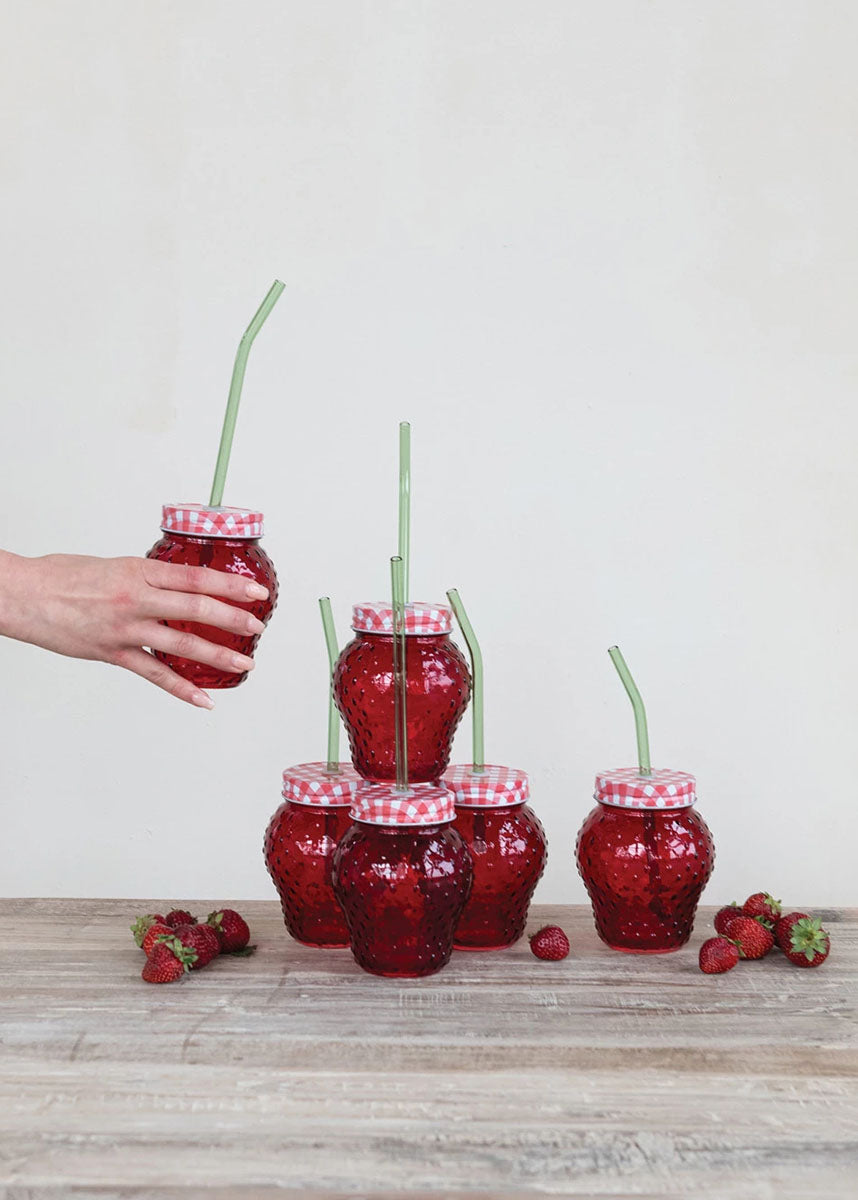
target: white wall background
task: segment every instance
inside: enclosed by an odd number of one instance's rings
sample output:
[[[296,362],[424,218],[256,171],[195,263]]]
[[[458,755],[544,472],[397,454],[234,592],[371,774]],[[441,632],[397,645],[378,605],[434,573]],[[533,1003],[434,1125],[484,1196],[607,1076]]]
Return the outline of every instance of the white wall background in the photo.
[[[528,768],[552,849],[541,900],[582,901],[572,850],[598,768],[634,761],[632,713],[605,651],[619,641],[648,701],[654,762],[694,770],[720,856],[707,899],[727,900],[767,886],[791,903],[856,903],[856,671],[856,250],[858,81],[853,60],[858,14],[851,3],[522,0],[262,0],[248,4],[44,0],[5,11],[2,56],[0,545],[19,552],[143,553],[155,540],[162,501],[207,496],[236,340],[275,275],[288,287],[252,353],[226,501],[263,507],[284,591],[251,680],[207,713],[186,708],[127,673],[3,642],[0,888],[3,894],[266,897],[272,894],[259,849],[284,766],[325,753],[325,653],[315,598],[330,592],[343,639],[351,602],[383,593],[394,543],[397,421],[414,422],[413,595],[432,600],[457,585],[480,635],[487,664],[488,757]],[[466,721],[454,757],[470,756]]]

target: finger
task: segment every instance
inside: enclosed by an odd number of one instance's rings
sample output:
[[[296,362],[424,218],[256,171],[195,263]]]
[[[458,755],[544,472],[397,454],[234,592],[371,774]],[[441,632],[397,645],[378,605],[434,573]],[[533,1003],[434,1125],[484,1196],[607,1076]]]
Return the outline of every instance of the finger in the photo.
[[[140,676],[179,699],[194,706],[209,709],[214,708],[214,703],[209,695],[178,675],[148,652],[142,649],[134,649],[124,652],[117,664]]]
[[[252,614],[209,596],[156,589],[152,589],[145,599],[144,610],[148,615],[158,620],[188,621],[213,627],[242,635],[257,635],[263,632],[264,624]]]
[[[240,602],[265,600],[268,596],[268,591],[264,586],[245,576],[203,567],[162,562],[158,560],[143,559],[143,572],[145,580],[153,587],[166,590],[220,596]]]
[[[219,670],[234,673],[248,672],[254,668],[254,660],[226,646],[218,645],[192,633],[174,629],[153,622],[144,632],[144,644],[155,650],[177,657],[211,666]]]

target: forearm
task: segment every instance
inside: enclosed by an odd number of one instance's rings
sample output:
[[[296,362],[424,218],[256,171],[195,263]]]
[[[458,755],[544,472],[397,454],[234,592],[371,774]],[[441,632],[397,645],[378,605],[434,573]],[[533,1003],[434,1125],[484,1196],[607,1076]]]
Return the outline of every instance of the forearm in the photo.
[[[38,574],[38,561],[0,550],[0,635],[26,641],[31,640],[32,613]]]

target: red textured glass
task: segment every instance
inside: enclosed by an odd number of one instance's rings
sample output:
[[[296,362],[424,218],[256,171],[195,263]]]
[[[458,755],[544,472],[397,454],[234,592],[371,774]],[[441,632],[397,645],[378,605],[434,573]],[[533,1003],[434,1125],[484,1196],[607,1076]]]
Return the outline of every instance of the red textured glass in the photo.
[[[146,556],[161,561],[211,568],[253,579],[269,590],[267,600],[230,604],[254,615],[266,625],[276,605],[278,590],[277,578],[273,563],[255,538],[211,538],[166,531]],[[201,688],[234,688],[245,680],[248,673],[231,673],[187,659],[155,651],[155,656],[178,674]],[[165,621],[161,623],[179,631],[194,634],[216,644],[226,646],[244,655],[252,657],[261,635],[240,635],[193,622]]]
[[[264,854],[267,869],[280,896],[285,925],[292,937],[303,944],[332,948],[349,946],[349,933],[343,913],[332,887],[332,866],[334,851],[352,824],[348,806],[306,805],[285,801],[272,816],[265,835]]]
[[[466,661],[447,634],[406,635],[408,770],[409,783],[429,783],[438,781],[449,763],[453,735],[470,700],[470,676]],[[348,733],[354,767],[365,779],[375,782],[395,781],[394,744],[393,636],[388,634],[360,632],[342,651],[334,672],[334,694]]]
[[[471,807],[457,806],[454,827],[462,837],[471,854],[474,874],[472,890],[455,932],[454,948],[462,950],[488,950],[504,948],[516,942],[524,932],[530,903],[536,886],[544,871],[547,855],[547,842],[542,825],[529,806],[521,804],[499,807]]]
[[[640,953],[663,953],[677,949],[689,941],[698,900],[713,870],[714,846],[711,833],[703,820],[692,807],[664,810],[625,809],[599,803],[588,815],[579,833],[577,843],[577,864],[592,901],[596,929],[603,941],[616,950]]]
[[[345,913],[355,960],[367,972],[390,977],[417,977],[431,974],[442,968],[451,958],[454,931],[472,884],[471,858],[459,834],[449,824],[414,827],[380,826],[355,822],[334,853],[333,887]]]

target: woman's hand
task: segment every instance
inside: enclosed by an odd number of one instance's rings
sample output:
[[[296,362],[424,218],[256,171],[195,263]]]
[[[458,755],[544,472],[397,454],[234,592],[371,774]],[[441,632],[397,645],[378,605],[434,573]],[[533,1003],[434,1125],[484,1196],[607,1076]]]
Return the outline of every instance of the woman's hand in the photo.
[[[126,668],[185,701],[203,708],[214,707],[208,694],[182,678],[148,652],[145,647],[188,658],[236,674],[254,669],[253,660],[222,646],[159,624],[164,620],[191,621],[246,635],[262,633],[264,626],[255,616],[232,605],[266,598],[266,588],[245,577],[205,568],[180,565],[133,557],[110,559],[80,556],[54,555],[31,559],[0,551],[0,633],[65,655],[111,663]]]

